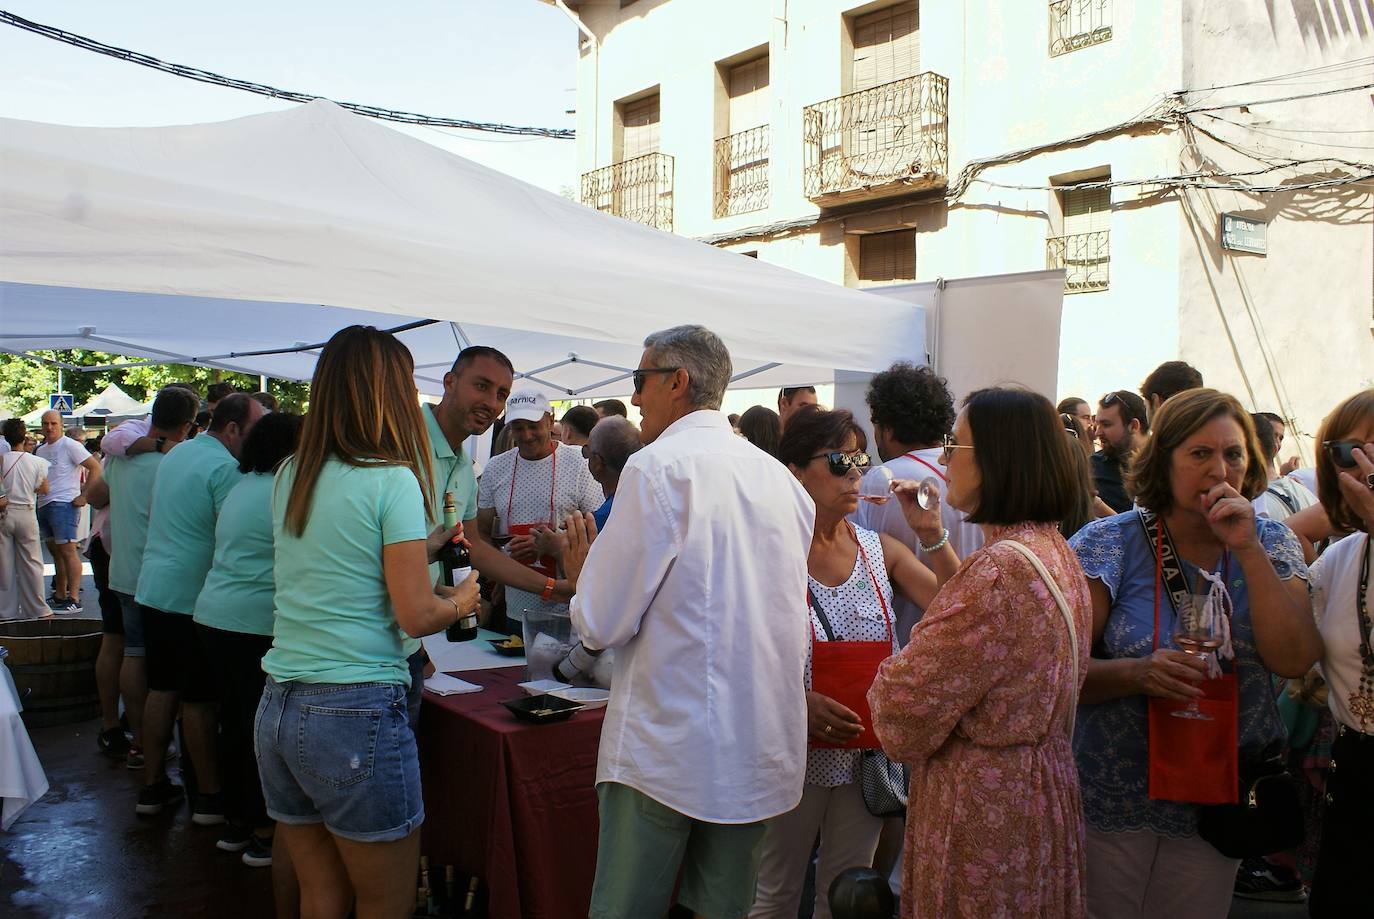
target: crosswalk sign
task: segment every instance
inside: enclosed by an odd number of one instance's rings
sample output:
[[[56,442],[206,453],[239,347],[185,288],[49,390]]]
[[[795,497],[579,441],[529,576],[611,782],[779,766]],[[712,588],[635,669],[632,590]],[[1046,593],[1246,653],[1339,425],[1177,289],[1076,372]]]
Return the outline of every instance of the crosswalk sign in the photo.
[[[55,410],[63,414],[71,414],[74,409],[74,400],[72,394],[60,393],[50,394],[50,410]]]

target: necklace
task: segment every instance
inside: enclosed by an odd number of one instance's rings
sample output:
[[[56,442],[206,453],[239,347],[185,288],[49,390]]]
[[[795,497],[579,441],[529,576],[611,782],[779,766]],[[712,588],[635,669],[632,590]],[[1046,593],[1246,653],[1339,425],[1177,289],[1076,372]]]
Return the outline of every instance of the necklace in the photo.
[[[1362,670],[1358,687],[1349,694],[1348,705],[1351,714],[1360,721],[1362,731],[1368,733],[1374,718],[1374,651],[1371,647],[1371,621],[1367,599],[1371,548],[1370,537],[1366,536],[1365,550],[1363,554],[1358,589],[1357,606],[1359,615],[1360,651]]]

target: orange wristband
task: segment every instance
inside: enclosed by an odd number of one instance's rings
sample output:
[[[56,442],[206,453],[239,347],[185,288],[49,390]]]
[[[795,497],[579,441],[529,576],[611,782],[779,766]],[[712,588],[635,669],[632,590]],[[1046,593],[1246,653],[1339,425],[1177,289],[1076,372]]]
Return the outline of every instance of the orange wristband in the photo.
[[[553,578],[547,578],[545,587],[541,595],[541,600],[546,602],[551,600],[555,587],[556,583]]]

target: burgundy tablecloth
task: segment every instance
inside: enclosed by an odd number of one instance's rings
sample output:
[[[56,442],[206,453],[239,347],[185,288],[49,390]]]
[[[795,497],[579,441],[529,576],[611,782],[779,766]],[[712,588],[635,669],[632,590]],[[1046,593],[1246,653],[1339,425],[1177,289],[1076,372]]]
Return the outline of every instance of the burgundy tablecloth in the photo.
[[[426,816],[421,843],[433,866],[455,865],[460,874],[478,875],[489,895],[489,915],[495,919],[581,919],[587,916],[596,858],[598,823],[594,781],[603,710],[580,711],[564,722],[536,726],[516,720],[499,702],[519,697],[524,667],[463,672],[455,676],[485,687],[481,693],[440,697],[425,692],[418,738]]]

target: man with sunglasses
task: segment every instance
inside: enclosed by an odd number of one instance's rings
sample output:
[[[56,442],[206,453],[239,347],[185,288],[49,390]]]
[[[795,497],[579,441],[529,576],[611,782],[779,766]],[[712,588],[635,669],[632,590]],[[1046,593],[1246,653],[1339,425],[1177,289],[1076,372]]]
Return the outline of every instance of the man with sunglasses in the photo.
[[[1131,456],[1147,441],[1149,430],[1146,405],[1140,396],[1125,389],[1106,394],[1100,402],[1097,417],[1097,434],[1101,449],[1091,457],[1094,485],[1099,496],[1114,512],[1121,513],[1130,510],[1134,502],[1124,485],[1122,470],[1128,466]]]
[[[615,675],[602,733],[597,778],[601,834],[590,914],[604,918],[664,916],[679,875],[679,903],[702,916],[744,916],[753,904],[765,820],[793,809],[801,799],[806,759],[807,730],[803,678],[807,647],[806,568],[815,516],[814,502],[785,467],[735,434],[719,408],[732,371],[729,352],[718,337],[702,326],[682,326],[649,335],[633,382],[645,446],[627,461],[616,488],[614,521],[588,549],[586,520],[570,516],[565,567],[577,590],[571,608],[574,623],[587,649],[616,648]]]

